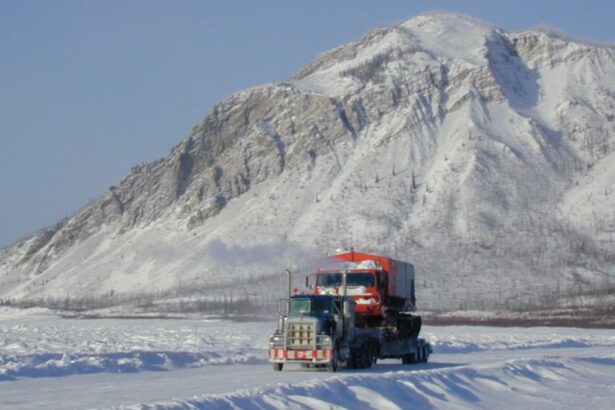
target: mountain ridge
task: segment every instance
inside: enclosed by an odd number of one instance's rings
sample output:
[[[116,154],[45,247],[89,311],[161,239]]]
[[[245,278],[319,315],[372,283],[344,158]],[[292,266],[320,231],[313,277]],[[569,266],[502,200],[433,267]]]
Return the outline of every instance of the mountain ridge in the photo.
[[[582,44],[535,31],[510,32],[451,12],[419,15],[395,26],[376,29],[358,40],[320,55],[286,82],[264,84],[238,92],[216,105],[164,159],[133,167],[127,176],[90,206],[62,222],[0,252],[0,296],[21,298],[62,297],[76,293],[91,295],[134,292],[144,286],[157,291],[193,284],[194,289],[209,287],[230,260],[218,261],[210,244],[220,241],[236,256],[260,248],[267,256],[251,266],[233,266],[234,274],[220,281],[232,283],[288,266],[342,246],[352,245],[414,261],[423,273],[423,300],[431,308],[503,306],[502,297],[514,298],[508,305],[550,302],[571,293],[600,289],[615,273],[612,250],[615,215],[608,213],[615,201],[608,191],[614,152],[615,52],[611,47]]]

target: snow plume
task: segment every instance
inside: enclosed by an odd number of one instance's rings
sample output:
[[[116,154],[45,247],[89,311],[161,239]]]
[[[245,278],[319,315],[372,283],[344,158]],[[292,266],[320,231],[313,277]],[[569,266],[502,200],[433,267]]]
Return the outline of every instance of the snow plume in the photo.
[[[205,252],[212,263],[221,267],[248,268],[267,267],[270,271],[271,269],[282,270],[286,269],[297,270],[306,270],[311,271],[317,267],[322,265],[326,260],[326,256],[313,249],[302,246],[295,242],[283,240],[276,242],[265,244],[242,246],[228,246],[223,240],[216,239],[207,244]]]

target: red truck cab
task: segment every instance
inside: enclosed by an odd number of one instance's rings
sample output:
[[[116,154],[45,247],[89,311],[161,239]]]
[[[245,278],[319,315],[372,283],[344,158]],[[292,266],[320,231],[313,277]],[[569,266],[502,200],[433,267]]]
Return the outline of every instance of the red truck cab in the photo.
[[[357,326],[361,326],[368,323],[380,322],[383,316],[383,302],[382,272],[377,269],[353,269],[347,271],[346,282],[346,293],[355,301],[355,318]],[[314,295],[337,294],[341,295],[343,293],[342,284],[342,271],[320,270],[316,274],[316,282],[314,290]]]
[[[346,292],[355,302],[356,327],[369,327],[382,325],[388,319],[395,317],[398,312],[411,311],[415,310],[414,273],[414,266],[408,262],[404,262],[380,255],[356,252],[352,249],[329,256],[329,266],[318,269],[315,275],[316,279],[314,290],[314,295],[333,294],[342,294],[342,275],[346,272]]]

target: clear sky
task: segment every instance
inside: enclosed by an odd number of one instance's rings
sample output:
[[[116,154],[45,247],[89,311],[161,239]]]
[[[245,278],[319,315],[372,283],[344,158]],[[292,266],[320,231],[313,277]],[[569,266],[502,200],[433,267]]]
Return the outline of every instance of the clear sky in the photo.
[[[127,174],[131,166],[166,156],[172,147],[186,137],[191,126],[199,121],[213,105],[235,91],[265,82],[285,80],[319,53],[357,38],[371,29],[400,22],[425,11],[438,10],[457,11],[489,22],[511,32],[541,25],[554,27],[574,37],[615,44],[615,0],[554,1],[550,0],[481,1],[362,0],[350,1],[321,0],[285,1],[226,0],[222,1],[97,0],[0,0],[0,248],[11,244],[33,232],[73,214]]]

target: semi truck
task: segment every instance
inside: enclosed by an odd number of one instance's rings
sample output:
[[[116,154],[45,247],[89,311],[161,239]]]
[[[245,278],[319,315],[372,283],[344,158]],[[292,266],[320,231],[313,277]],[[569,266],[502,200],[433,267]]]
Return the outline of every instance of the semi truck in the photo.
[[[285,364],[299,364],[303,367],[316,367],[335,372],[340,366],[359,369],[371,367],[379,359],[400,359],[405,364],[427,362],[433,348],[426,341],[418,337],[421,325],[420,316],[415,315],[414,271],[413,264],[378,255],[350,251],[330,255],[325,266],[319,267],[311,277],[316,279],[310,284],[310,277],[306,278],[307,292],[302,294],[291,290],[289,270],[289,294],[286,312],[279,313],[277,330],[270,336],[269,357],[275,371],[281,371]]]

